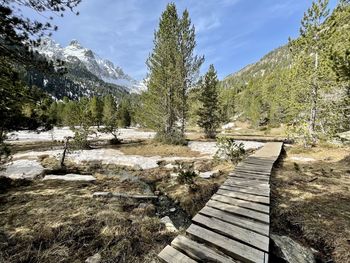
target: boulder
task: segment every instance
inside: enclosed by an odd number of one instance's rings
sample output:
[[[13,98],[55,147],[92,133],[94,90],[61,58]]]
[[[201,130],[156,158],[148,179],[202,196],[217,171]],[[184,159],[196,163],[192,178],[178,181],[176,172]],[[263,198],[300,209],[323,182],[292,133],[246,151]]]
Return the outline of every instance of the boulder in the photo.
[[[101,255],[98,253],[96,253],[96,254],[90,257],[85,260],[86,263],[100,263],[102,259]]]
[[[289,263],[316,263],[315,257],[314,256],[312,250],[303,246],[287,236],[281,236],[273,234],[272,233],[271,238],[273,245],[273,249],[272,253],[277,257],[282,259]]]
[[[166,217],[161,218],[161,222],[165,225],[167,231],[170,232],[175,232],[179,231],[177,229],[170,218],[168,216],[164,216]]]
[[[214,177],[215,174],[219,172],[217,171],[206,171],[208,172],[203,172],[199,173],[199,177],[205,179],[209,179],[213,177]]]

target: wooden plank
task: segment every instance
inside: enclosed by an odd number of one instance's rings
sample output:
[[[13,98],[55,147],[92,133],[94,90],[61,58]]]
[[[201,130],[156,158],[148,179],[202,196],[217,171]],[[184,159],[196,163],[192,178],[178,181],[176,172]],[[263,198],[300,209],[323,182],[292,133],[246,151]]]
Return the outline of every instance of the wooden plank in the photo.
[[[234,187],[248,188],[255,189],[265,190],[269,192],[270,190],[270,186],[269,182],[265,182],[259,181],[252,183],[244,183],[236,181],[237,178],[229,178],[222,184],[226,185],[230,185]]]
[[[234,181],[242,182],[247,183],[252,183],[263,184],[267,185],[269,184],[265,181],[263,181],[251,178],[246,177],[242,178],[242,177],[237,178],[239,177],[234,178],[230,176],[227,179],[227,180]]]
[[[248,187],[246,188],[238,187],[223,185],[219,188],[225,190],[233,190],[231,191],[246,193],[260,196],[264,196],[269,197],[270,195],[270,191],[267,189],[261,190],[263,189],[254,189]]]
[[[264,252],[244,244],[221,235],[214,232],[206,229],[195,224],[193,224],[185,231],[190,235],[200,240],[215,246],[235,259],[241,260],[242,262],[251,263],[262,263],[264,260]]]
[[[252,185],[241,185],[233,183],[227,182],[225,182],[221,185],[225,186],[229,186],[238,188],[247,189],[255,190],[260,191],[264,193],[268,194],[270,193],[270,189],[268,187]]]
[[[269,226],[268,224],[255,221],[232,214],[223,211],[207,206],[204,207],[204,208],[199,211],[199,213],[207,216],[216,218],[226,222],[232,224],[248,229],[257,233],[259,233],[266,236],[269,236]]]
[[[207,217],[198,213],[192,220],[192,221],[213,231],[220,234],[224,235],[242,242],[259,249],[265,252],[268,252],[269,244],[269,238],[260,234],[254,232],[225,222],[215,218]]]
[[[236,166],[235,171],[240,172],[247,173],[256,174],[269,175],[272,173],[270,172],[259,171],[252,169],[254,168],[240,168],[237,167]]]
[[[174,248],[168,245],[158,254],[158,257],[164,261],[164,262],[171,263],[177,263],[181,262],[186,263],[193,263],[198,262],[185,255]]]
[[[256,180],[241,179],[237,178],[233,178],[229,177],[225,182],[225,183],[230,184],[245,186],[250,186],[255,187],[253,186],[257,187],[269,189],[270,187],[269,183],[268,182],[264,182]]]
[[[250,168],[263,171],[270,172],[272,168],[272,163],[268,164],[263,164],[265,165],[259,164],[251,164],[243,162],[240,163],[235,166],[239,168]]]
[[[217,194],[224,195],[226,196],[244,200],[270,205],[270,199],[269,197],[253,195],[244,193],[231,191],[220,189],[217,192]]]
[[[270,254],[266,253],[264,255],[264,263],[268,263],[269,261],[269,255]]]
[[[235,214],[241,216],[250,218],[259,221],[269,224],[270,220],[269,215],[264,213],[233,205],[216,201],[215,200],[211,200],[207,202],[208,207],[209,206],[226,212]]]
[[[236,206],[237,206],[253,210],[267,214],[269,214],[270,208],[268,205],[260,204],[243,200],[233,198],[217,194],[216,194],[212,196],[211,200],[213,200],[231,205]]]
[[[184,236],[179,236],[173,240],[171,244],[172,246],[173,247],[180,251],[184,251],[187,254],[192,258],[198,261],[203,262],[210,262],[233,263],[237,263],[233,259],[223,254],[219,254],[218,252],[213,249],[206,246],[190,239]]]
[[[262,174],[253,173],[238,171],[234,171],[229,174],[229,175],[233,175],[248,176],[259,178],[268,179],[268,180],[270,179],[270,175]]]
[[[269,177],[264,175],[248,174],[237,172],[235,173],[233,173],[229,174],[229,177],[237,177],[242,179],[259,180],[265,182],[269,182],[270,180],[270,178]]]

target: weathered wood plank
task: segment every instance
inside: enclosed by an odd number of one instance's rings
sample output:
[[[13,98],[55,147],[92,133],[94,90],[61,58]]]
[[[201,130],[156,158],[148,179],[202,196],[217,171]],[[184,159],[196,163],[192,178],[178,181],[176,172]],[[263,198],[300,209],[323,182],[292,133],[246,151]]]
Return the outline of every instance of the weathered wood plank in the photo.
[[[239,192],[251,194],[261,196],[269,197],[270,195],[270,191],[267,189],[261,190],[263,189],[256,189],[247,187],[247,188],[236,187],[232,186],[222,185],[219,189],[227,190],[231,191],[230,190],[237,192]]]
[[[235,168],[235,171],[244,173],[259,174],[266,175],[270,175],[271,172],[258,171],[253,169],[254,168],[245,168],[241,167],[243,168]]]
[[[194,263],[198,262],[194,260],[180,252],[174,248],[168,245],[158,254],[158,257],[162,260],[167,263],[177,263],[181,262],[186,263]]]
[[[238,187],[249,187],[259,189],[264,189],[268,190],[270,189],[269,184],[265,183],[246,183],[240,182],[233,180],[227,180],[223,183],[226,185],[230,185]]]
[[[244,162],[238,163],[236,167],[241,168],[251,168],[256,170],[267,171],[265,172],[270,172],[273,166],[273,164],[272,163],[261,165],[263,164],[252,164]]]
[[[251,231],[225,222],[218,219],[214,218],[207,217],[200,214],[197,214],[192,220],[192,221],[209,229],[217,233],[224,235],[242,242],[259,249],[265,252],[268,252],[269,244],[269,238],[260,234]]]
[[[269,236],[269,230],[270,228],[268,224],[252,220],[232,214],[207,206],[204,206],[199,212],[200,214],[205,215],[210,217],[214,217],[221,220],[226,222],[255,232],[261,234],[265,236]]]
[[[192,258],[198,261],[203,262],[209,262],[232,263],[237,263],[233,259],[225,255],[220,253],[220,254],[215,250],[197,242],[190,239],[184,236],[179,236],[173,240],[171,244],[172,246],[173,247],[180,251],[184,251],[187,254]]]
[[[192,224],[186,231],[189,235],[193,236],[198,239],[206,242],[215,246],[235,259],[237,259],[247,263],[258,263],[264,262],[264,252],[249,246],[216,233],[212,231],[206,229],[195,224]]]
[[[229,178],[235,178],[242,179],[259,180],[265,182],[269,182],[270,180],[271,179],[267,176],[263,175],[264,176],[253,174],[246,174],[238,172],[234,173],[229,174]]]
[[[268,205],[260,204],[248,201],[237,199],[221,195],[217,194],[216,194],[212,196],[211,200],[213,200],[231,205],[236,206],[237,206],[253,210],[264,213],[269,214],[270,208]]]
[[[264,258],[264,263],[268,263],[269,261],[269,254],[267,253],[265,253]]]
[[[225,182],[224,181],[223,186],[235,187],[237,188],[248,189],[260,191],[264,193],[268,194],[270,193],[270,189],[267,187],[252,185],[241,185],[233,183],[229,183]]]
[[[262,188],[267,188],[268,190],[270,186],[268,182],[263,182],[256,180],[251,180],[235,178],[231,178],[229,177],[225,182],[225,183],[230,184],[232,183],[233,184],[245,186],[254,186]]]
[[[269,226],[268,224],[255,221],[232,214],[223,211],[207,206],[204,207],[204,208],[199,211],[199,213],[207,216],[216,218],[226,222],[232,224],[248,229],[266,236],[269,236]]]
[[[269,224],[270,220],[270,219],[269,215],[264,213],[252,210],[242,207],[232,205],[213,200],[211,200],[207,202],[207,206],[211,207],[230,213],[249,218],[259,221]]]
[[[219,189],[217,192],[217,194],[224,195],[226,196],[244,200],[260,203],[269,205],[270,203],[270,197],[260,196],[244,193],[231,191],[223,190],[224,189]]]
[[[232,177],[230,176],[226,179],[232,181],[237,181],[247,183],[255,183],[269,185],[268,182],[259,180],[257,179],[245,177],[246,178],[236,177]]]

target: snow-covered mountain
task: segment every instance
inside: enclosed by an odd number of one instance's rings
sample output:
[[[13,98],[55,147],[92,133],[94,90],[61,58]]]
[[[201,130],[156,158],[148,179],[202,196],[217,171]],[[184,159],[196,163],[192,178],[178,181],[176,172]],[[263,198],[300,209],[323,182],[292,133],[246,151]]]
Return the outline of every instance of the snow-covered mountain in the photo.
[[[76,40],[72,40],[68,46],[64,47],[61,46],[52,39],[50,38],[43,38],[41,45],[37,49],[38,52],[50,59],[58,59],[69,63],[80,64],[84,65],[88,71],[97,77],[104,82],[113,84],[124,87],[128,92],[134,92],[138,93],[143,87],[143,83],[137,81],[124,72],[122,68],[113,64],[112,62],[106,59],[103,59],[90,49],[84,47]]]

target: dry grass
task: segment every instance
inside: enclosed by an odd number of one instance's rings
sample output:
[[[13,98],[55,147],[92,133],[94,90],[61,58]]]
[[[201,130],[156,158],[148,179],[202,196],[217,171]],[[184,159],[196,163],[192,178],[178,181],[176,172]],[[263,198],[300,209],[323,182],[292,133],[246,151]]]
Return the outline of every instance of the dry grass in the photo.
[[[199,152],[192,151],[189,147],[185,146],[175,145],[167,145],[159,143],[152,141],[141,142],[136,144],[135,143],[131,144],[124,144],[117,148],[125,154],[130,155],[153,156],[169,156],[192,157],[196,157],[201,156]]]
[[[207,161],[206,163],[198,166],[199,171],[205,171],[216,170],[220,171],[216,177],[208,179],[195,178],[195,190],[191,190],[190,186],[184,184],[180,184],[176,179],[169,176],[161,181],[157,182],[157,188],[162,192],[166,193],[170,198],[176,202],[178,202],[182,209],[188,213],[192,217],[197,214],[200,209],[202,209],[207,202],[211,197],[218,189],[221,184],[225,181],[229,172],[233,170],[233,166],[231,163],[224,161],[214,162],[216,161]]]
[[[304,149],[296,147],[287,151],[287,158],[273,176],[273,182],[272,230],[290,235],[295,238],[312,246],[321,252],[320,258],[332,259],[338,263],[350,262],[350,154],[350,147],[323,147]],[[305,163],[300,162],[296,163],[289,160],[293,156],[313,158],[317,161]]]
[[[98,191],[117,191],[140,192],[142,187],[136,183],[128,181],[122,182],[115,178],[108,178],[100,175],[96,183],[62,182],[33,182],[28,185],[20,187],[16,186],[8,190],[0,195],[0,262],[84,262],[86,258],[98,252],[102,255],[103,262],[151,262],[155,257],[155,255],[175,236],[164,231],[164,225],[155,217],[147,217],[148,211],[134,213],[135,204],[118,201],[97,200],[91,197],[91,193]]]

